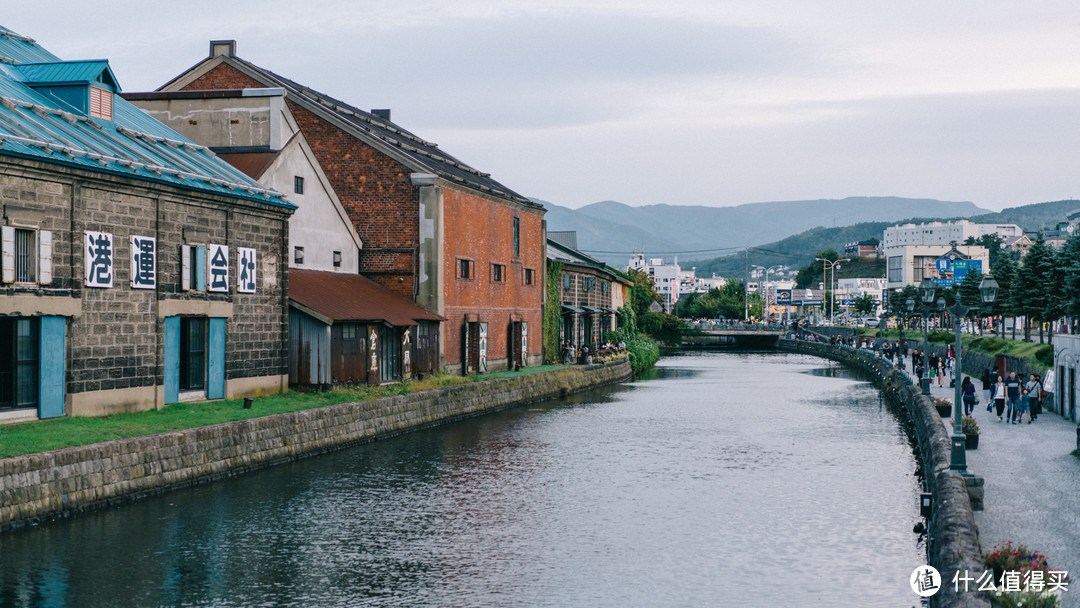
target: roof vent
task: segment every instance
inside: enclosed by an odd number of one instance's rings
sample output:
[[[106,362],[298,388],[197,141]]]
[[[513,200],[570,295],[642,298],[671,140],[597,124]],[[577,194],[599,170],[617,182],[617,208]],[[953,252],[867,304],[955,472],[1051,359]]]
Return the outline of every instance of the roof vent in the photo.
[[[391,109],[372,109],[371,114],[377,117],[387,121],[391,120]]]
[[[210,43],[210,57],[212,58],[218,56],[235,57],[236,45],[236,40],[212,40]]]

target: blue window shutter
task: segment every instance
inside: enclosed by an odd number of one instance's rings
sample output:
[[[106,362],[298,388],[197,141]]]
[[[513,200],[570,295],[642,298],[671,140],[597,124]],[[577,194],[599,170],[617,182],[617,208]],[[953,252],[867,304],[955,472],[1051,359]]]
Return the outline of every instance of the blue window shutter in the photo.
[[[66,380],[65,370],[66,352],[66,318],[58,316],[44,316],[40,318],[39,339],[39,405],[38,416],[43,419],[64,416]]]
[[[177,315],[164,318],[164,372],[165,404],[175,403],[179,401],[180,349],[181,318]]]
[[[207,399],[222,399],[225,395],[225,358],[226,318],[209,318],[209,334],[207,370]]]
[[[195,289],[201,292],[206,290],[206,246],[198,246],[196,250],[195,269],[196,281]]]

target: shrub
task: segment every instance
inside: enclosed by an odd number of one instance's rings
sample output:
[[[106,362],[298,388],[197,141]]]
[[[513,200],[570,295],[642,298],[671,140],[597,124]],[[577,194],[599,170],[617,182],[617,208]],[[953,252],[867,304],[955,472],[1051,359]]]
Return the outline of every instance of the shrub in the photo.
[[[1049,367],[1053,367],[1054,355],[1053,344],[1048,344],[1039,348],[1035,353],[1035,359],[1039,362]]]
[[[984,352],[991,353],[995,353],[1005,348],[1007,343],[1004,339],[992,337],[985,337],[980,341],[979,348]]]
[[[962,432],[966,435],[979,435],[979,428],[976,420],[970,416],[964,416],[962,419]]]
[[[955,340],[955,335],[952,331],[937,330],[928,332],[928,340],[932,343],[936,342],[945,343],[951,342]]]

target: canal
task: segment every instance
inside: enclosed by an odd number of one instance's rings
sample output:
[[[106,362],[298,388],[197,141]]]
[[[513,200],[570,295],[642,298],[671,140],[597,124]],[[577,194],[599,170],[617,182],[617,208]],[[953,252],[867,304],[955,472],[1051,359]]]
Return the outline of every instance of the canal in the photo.
[[[649,379],[449,425],[0,535],[0,607],[221,606],[533,607],[800,606],[896,607],[918,604],[907,580],[926,552],[911,530],[918,518],[917,464],[900,422],[869,382],[827,360],[787,353],[694,352],[664,358]]]

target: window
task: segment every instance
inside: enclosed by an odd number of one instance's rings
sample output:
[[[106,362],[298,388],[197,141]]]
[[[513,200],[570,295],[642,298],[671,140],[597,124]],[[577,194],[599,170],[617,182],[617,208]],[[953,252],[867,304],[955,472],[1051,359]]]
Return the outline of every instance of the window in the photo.
[[[90,116],[108,120],[113,120],[112,105],[112,92],[101,88],[90,86]]]
[[[464,279],[474,279],[474,261],[467,259],[459,259],[458,268],[459,272],[458,277]]]
[[[340,251],[333,251],[333,267],[337,268],[341,266],[342,262],[342,255]]]
[[[357,323],[344,323],[342,326],[342,338],[348,340],[352,340],[356,338]]]
[[[500,283],[505,281],[505,265],[499,264],[492,264],[492,282]]]
[[[35,231],[24,229],[15,229],[15,282],[34,282],[36,278],[35,260],[36,256],[36,244]]]
[[[304,178],[301,176],[294,176],[294,192],[297,194],[304,194]]]
[[[205,272],[206,252],[206,246],[181,245],[181,289],[185,291],[206,291],[206,276]]]
[[[563,287],[566,289],[570,289],[572,286],[572,278],[569,274],[565,274],[563,277]]]
[[[534,270],[526,268],[524,271],[524,283],[526,286],[534,284]]]
[[[520,219],[517,217],[513,217],[513,257],[520,257]]]
[[[601,292],[602,294],[606,294],[609,292],[610,288],[610,283],[607,281],[602,281],[601,284]]]
[[[304,258],[305,256],[304,251],[304,247],[296,246],[294,249],[294,263],[299,265],[304,263]]]
[[[2,255],[0,259],[1,276],[4,283],[30,283],[49,284],[52,280],[52,265],[51,261],[52,235],[50,231],[2,226]]]

